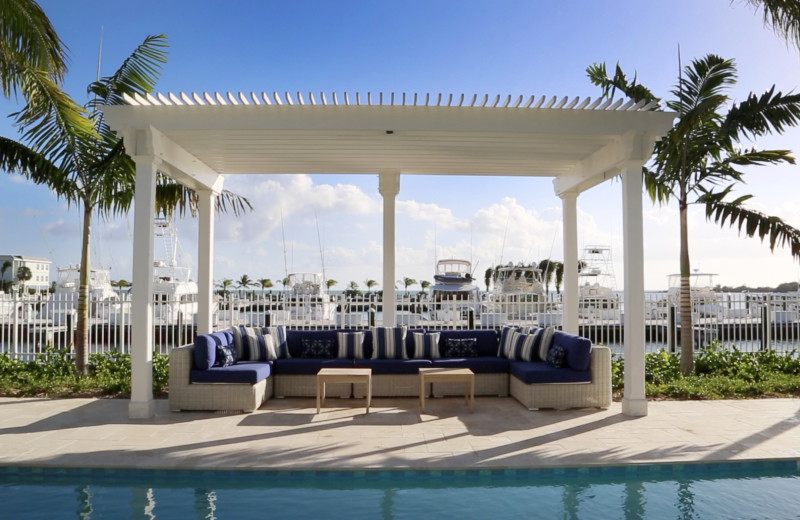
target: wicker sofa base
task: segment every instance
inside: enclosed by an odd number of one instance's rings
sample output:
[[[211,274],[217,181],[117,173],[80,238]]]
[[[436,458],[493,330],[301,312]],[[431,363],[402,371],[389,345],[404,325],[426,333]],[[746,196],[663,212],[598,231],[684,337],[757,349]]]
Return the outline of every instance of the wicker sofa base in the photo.
[[[475,374],[475,396],[495,396],[504,397],[508,396],[509,373],[489,373],[487,374]],[[465,389],[463,383],[433,383],[431,393],[434,397],[453,396],[463,396]]]
[[[316,383],[316,375],[279,375],[268,378],[275,380],[274,385],[274,396],[278,398],[289,397],[316,397],[317,388]],[[352,384],[348,383],[334,383],[326,385],[326,397],[350,398],[352,395]]]
[[[372,376],[372,397],[419,397],[419,374],[381,374]],[[361,398],[365,397],[365,390],[364,385],[354,385],[353,390],[353,396],[357,398]],[[426,396],[430,394],[430,384],[426,384]]]
[[[588,383],[565,383],[525,384],[514,376],[510,376],[510,394],[528,409],[533,410],[544,408],[564,409],[575,408],[609,408],[612,399],[611,380],[611,353],[609,347],[601,347],[593,346],[591,354],[591,363],[592,381]]]

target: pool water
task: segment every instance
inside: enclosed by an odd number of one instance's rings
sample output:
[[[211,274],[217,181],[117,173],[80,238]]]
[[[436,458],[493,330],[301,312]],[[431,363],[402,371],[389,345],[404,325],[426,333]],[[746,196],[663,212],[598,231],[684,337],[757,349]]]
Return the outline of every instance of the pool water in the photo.
[[[248,519],[421,519],[577,518],[618,519],[648,518],[691,519],[779,519],[800,517],[800,471],[797,460],[707,464],[646,465],[573,468],[431,471],[209,471],[0,467],[0,518],[17,519]]]

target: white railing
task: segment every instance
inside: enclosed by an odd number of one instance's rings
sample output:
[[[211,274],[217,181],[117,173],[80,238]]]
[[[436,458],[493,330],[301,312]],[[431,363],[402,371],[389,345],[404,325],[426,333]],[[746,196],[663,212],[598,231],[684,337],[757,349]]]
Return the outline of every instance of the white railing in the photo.
[[[702,349],[717,339],[725,346],[747,351],[767,350],[790,351],[800,346],[800,296],[796,293],[769,294],[719,293],[713,297],[693,302],[693,325],[696,349]],[[220,330],[235,326],[284,325],[291,328],[361,328],[382,324],[384,303],[377,294],[348,299],[342,294],[326,300],[310,297],[292,299],[278,292],[265,295],[254,293],[215,298],[214,329]],[[447,329],[498,328],[504,325],[561,327],[563,311],[558,295],[552,295],[548,302],[524,301],[460,300],[433,301],[424,295],[402,295],[396,302],[397,323],[413,328]],[[0,352],[30,360],[47,345],[62,348],[72,347],[77,321],[76,301],[67,298],[0,295]],[[118,301],[92,301],[90,307],[90,352],[130,351],[131,324],[129,295],[122,295]],[[581,301],[579,311],[579,333],[597,344],[603,344],[622,354],[624,303],[621,295],[615,299]],[[158,352],[166,354],[173,347],[192,342],[196,333],[196,309],[184,302],[162,300],[154,304],[154,343]],[[681,318],[677,302],[670,299],[666,293],[648,293],[645,314],[646,351],[662,349],[679,352]]]

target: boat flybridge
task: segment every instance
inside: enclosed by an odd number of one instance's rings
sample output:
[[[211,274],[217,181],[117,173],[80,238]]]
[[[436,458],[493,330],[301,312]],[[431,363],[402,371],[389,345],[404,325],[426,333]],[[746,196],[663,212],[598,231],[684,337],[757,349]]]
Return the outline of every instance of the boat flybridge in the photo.
[[[450,321],[463,318],[465,314],[471,310],[478,313],[480,305],[480,290],[474,283],[471,261],[458,259],[444,259],[438,261],[434,277],[435,283],[431,288],[431,292],[434,305],[434,315],[436,319]]]

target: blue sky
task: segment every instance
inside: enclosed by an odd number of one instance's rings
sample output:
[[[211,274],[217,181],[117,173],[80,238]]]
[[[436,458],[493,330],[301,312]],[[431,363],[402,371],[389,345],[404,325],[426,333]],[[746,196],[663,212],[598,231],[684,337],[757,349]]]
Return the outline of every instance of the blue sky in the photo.
[[[731,93],[736,100],[775,84],[783,92],[800,90],[800,53],[770,32],[744,2],[720,0],[522,2],[486,1],[336,1],[254,1],[202,2],[177,0],[128,2],[47,0],[40,2],[71,51],[71,65],[65,88],[83,104],[86,86],[95,78],[101,29],[104,33],[102,75],[110,75],[148,34],[167,34],[171,52],[157,92],[354,92],[532,95],[597,97],[599,91],[586,79],[585,68],[595,62],[619,63],[664,98],[677,79],[679,46],[683,63],[712,52],[737,61],[740,82]],[[215,279],[241,277],[281,279],[287,271],[322,271],[321,249],[327,277],[339,280],[339,290],[350,281],[381,280],[381,205],[377,175],[296,176],[274,175],[227,178],[225,188],[249,196],[257,211],[242,218],[221,215],[217,225]],[[432,280],[435,258],[456,257],[472,259],[480,279],[486,268],[501,262],[562,259],[561,205],[548,178],[403,177],[397,204],[397,277]],[[80,211],[18,176],[0,174],[0,252],[48,257],[59,267],[80,261]],[[786,249],[771,253],[767,246],[707,222],[698,207],[690,212],[690,249],[693,268],[718,274],[722,285],[771,285],[799,279],[800,269]],[[618,287],[622,286],[621,185],[609,181],[578,197],[580,245],[610,245],[614,254]],[[645,286],[651,290],[666,289],[667,275],[678,271],[678,223],[676,206],[656,207],[645,198]],[[789,165],[751,170],[742,193],[755,194],[751,206],[800,227],[800,167]],[[132,216],[94,224],[93,263],[111,268],[112,279],[131,278]],[[183,263],[196,266],[196,223],[190,219],[178,222]],[[759,140],[758,147],[800,149],[800,130],[793,129],[782,136]],[[0,120],[0,136],[16,136],[8,120]],[[0,103],[4,115],[18,107],[13,101]]]

